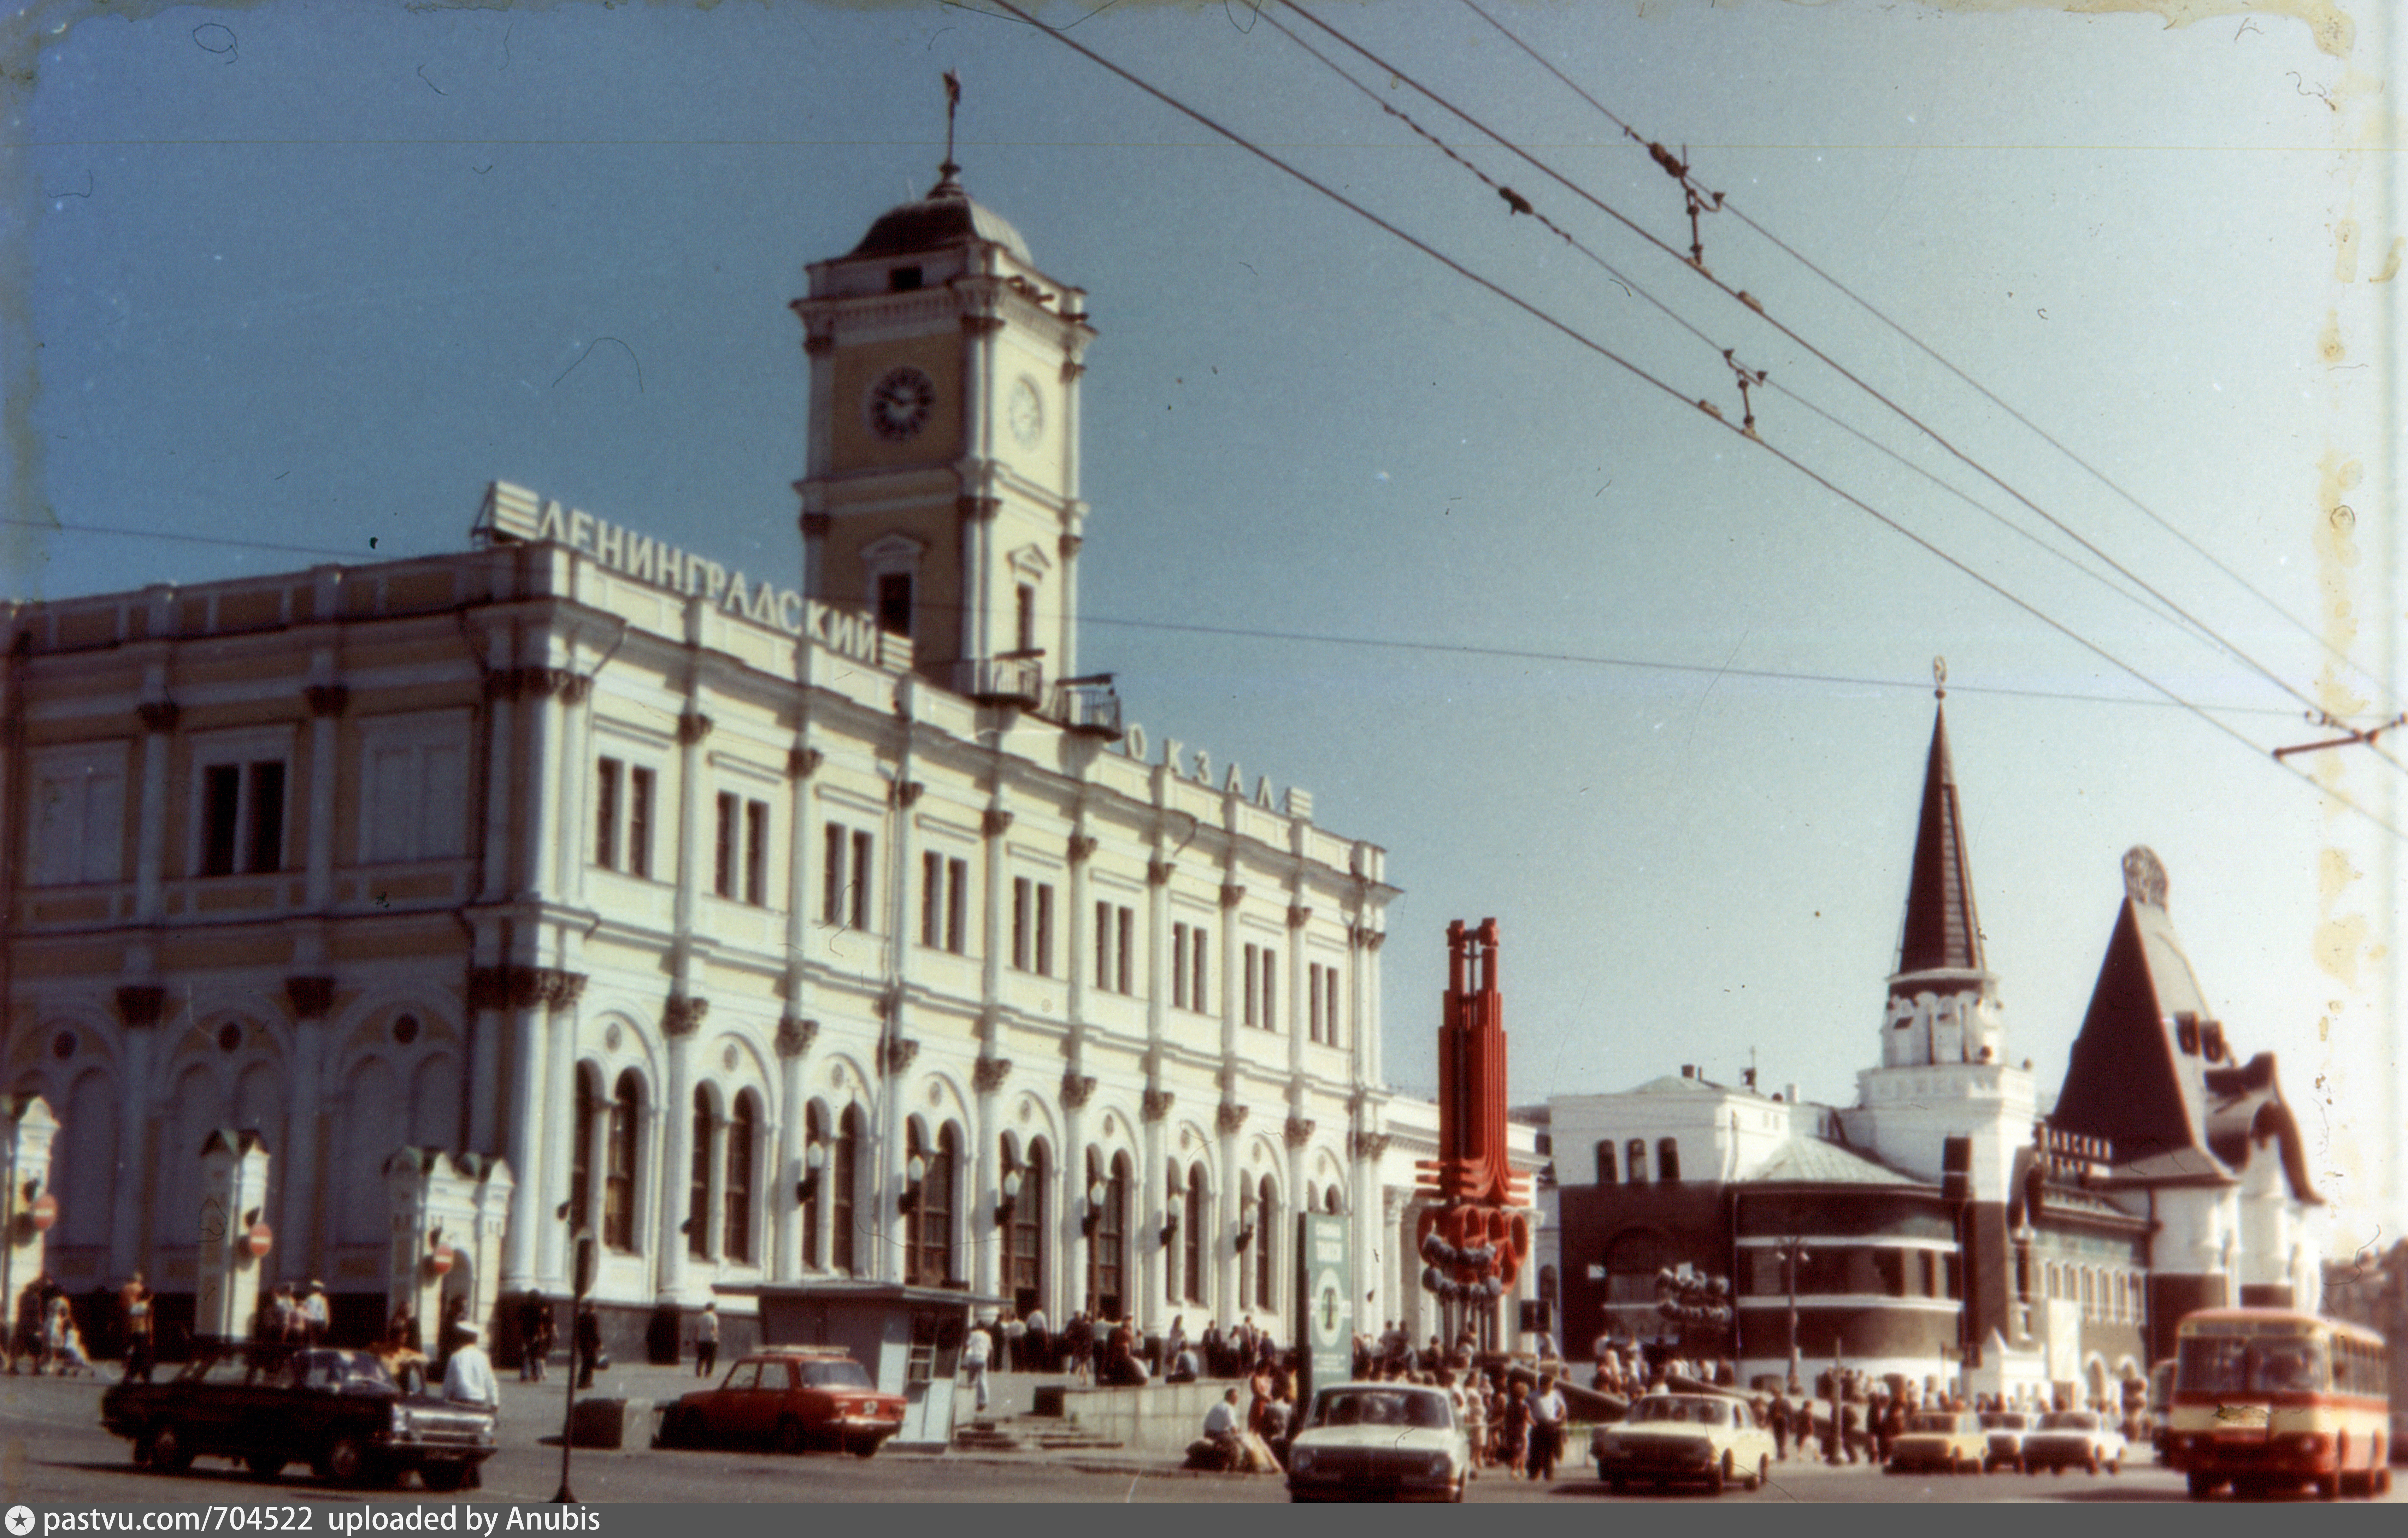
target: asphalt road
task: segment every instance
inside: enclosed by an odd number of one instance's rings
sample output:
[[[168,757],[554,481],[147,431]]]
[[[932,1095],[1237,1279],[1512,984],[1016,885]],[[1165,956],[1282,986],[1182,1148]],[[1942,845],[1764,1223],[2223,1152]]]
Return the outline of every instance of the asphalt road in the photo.
[[[1084,1460],[882,1454],[868,1460],[839,1454],[778,1455],[641,1448],[628,1451],[576,1450],[570,1476],[576,1495],[588,1502],[1210,1502],[1285,1501],[1277,1478],[1182,1474],[1159,1463],[1111,1470]],[[101,1430],[96,1417],[100,1386],[93,1381],[0,1377],[0,1502],[66,1508],[76,1505],[453,1501],[548,1502],[560,1487],[559,1386],[505,1383],[500,1450],[485,1466],[482,1489],[455,1496],[432,1495],[412,1482],[402,1489],[354,1490],[320,1485],[297,1468],[268,1483],[213,1459],[182,1476],[161,1475],[132,1465],[126,1444]],[[1891,1478],[1870,1467],[1782,1463],[1765,1490],[1725,1494],[1722,1502],[1933,1502],[2181,1501],[2186,1495],[2178,1476],[2151,1465],[2130,1466],[2119,1476],[1997,1474]],[[1489,1475],[1472,1484],[1471,1502],[1712,1502],[1701,1490],[1638,1491],[1616,1498],[1582,1464],[1547,1485]],[[2408,1499],[2408,1481],[2389,1500]]]

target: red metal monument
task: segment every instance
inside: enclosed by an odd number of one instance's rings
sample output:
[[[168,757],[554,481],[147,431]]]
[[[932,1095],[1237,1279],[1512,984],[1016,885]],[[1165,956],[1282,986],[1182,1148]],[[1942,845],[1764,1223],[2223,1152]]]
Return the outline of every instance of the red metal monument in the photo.
[[[1524,1182],[1510,1168],[1506,1127],[1506,1045],[1498,973],[1498,936],[1496,919],[1486,919],[1473,931],[1458,920],[1449,925],[1450,974],[1439,1039],[1439,1159],[1419,1161],[1419,1195],[1435,1203],[1422,1211],[1417,1226],[1425,1288],[1447,1303],[1478,1306],[1484,1346],[1488,1345],[1496,1300],[1512,1292],[1530,1249]]]

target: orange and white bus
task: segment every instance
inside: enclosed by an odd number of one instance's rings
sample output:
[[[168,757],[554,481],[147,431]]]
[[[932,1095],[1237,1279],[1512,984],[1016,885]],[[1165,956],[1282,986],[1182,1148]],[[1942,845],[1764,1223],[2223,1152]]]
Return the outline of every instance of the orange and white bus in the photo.
[[[2164,1460],[2186,1474],[2190,1498],[2203,1499],[2227,1483],[2241,1496],[2260,1494],[2276,1487],[2310,1487],[2324,1500],[2388,1490],[2388,1374],[2386,1345],[2381,1335],[2355,1324],[2279,1309],[2236,1308],[2196,1311],[2181,1320]]]

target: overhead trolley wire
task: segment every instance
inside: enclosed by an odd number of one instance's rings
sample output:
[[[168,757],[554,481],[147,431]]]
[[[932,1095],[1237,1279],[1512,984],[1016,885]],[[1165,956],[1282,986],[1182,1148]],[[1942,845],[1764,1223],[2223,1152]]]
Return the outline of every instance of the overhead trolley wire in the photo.
[[[1333,202],[1655,389],[1690,411],[1696,407],[1681,391],[1605,345],[1386,220],[1201,111],[1184,103],[1059,30],[1046,27],[1013,0],[989,0],[992,5]],[[2269,751],[2197,705],[1844,489],[1788,453],[1728,422],[1717,420],[1715,426],[1769,454],[1842,502],[1852,506],[2077,645],[2128,675],[2260,757]],[[2281,760],[2271,760],[2276,766],[2399,838],[2408,834],[2370,808]]]
[[[1294,44],[1484,183],[1505,196],[1515,213],[1530,213],[1538,221],[1638,298],[1641,299],[1737,370],[1731,351],[1633,277],[1488,175],[1437,135],[1384,98],[1281,21],[1273,11],[1264,10],[1259,16]],[[2115,582],[1973,496],[1795,391],[1776,382],[1769,384],[1760,373],[1741,375],[1744,384],[1770,388],[1992,520],[1999,525],[2157,618],[2180,621],[2180,617]]]
[[[2171,520],[1877,306],[1754,219],[1736,203],[1725,201],[1720,207],[1925,354],[2157,525],[2345,666],[2374,686],[2381,695],[2397,703],[2392,684],[2349,655]],[[1461,0],[1464,5],[1623,132],[1642,144],[1647,142],[1636,128],[1598,99],[1474,0]]]
[[[1324,20],[1289,2],[1288,8],[1404,85],[1425,96],[1680,263],[1725,295],[1759,315],[1770,326],[1930,438],[1933,442],[2157,599],[2214,645],[2315,713],[2320,703],[2266,666],[1961,449],[1941,433],[1765,310],[1761,304],[1727,285],[1701,263],[1682,254],[1655,235],[1386,60],[1354,40]],[[1609,112],[1607,116],[1644,145],[1637,131]]]

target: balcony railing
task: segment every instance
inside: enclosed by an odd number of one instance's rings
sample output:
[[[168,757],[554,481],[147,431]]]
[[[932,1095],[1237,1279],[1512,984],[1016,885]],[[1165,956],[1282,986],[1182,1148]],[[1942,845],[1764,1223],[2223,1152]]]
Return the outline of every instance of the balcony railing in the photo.
[[[1045,702],[1042,658],[1000,657],[987,660],[970,659],[954,663],[954,692],[986,704],[1008,703],[1034,710]]]
[[[1118,738],[1122,733],[1121,703],[1109,681],[1068,680],[1054,684],[1044,715],[1068,730]]]

